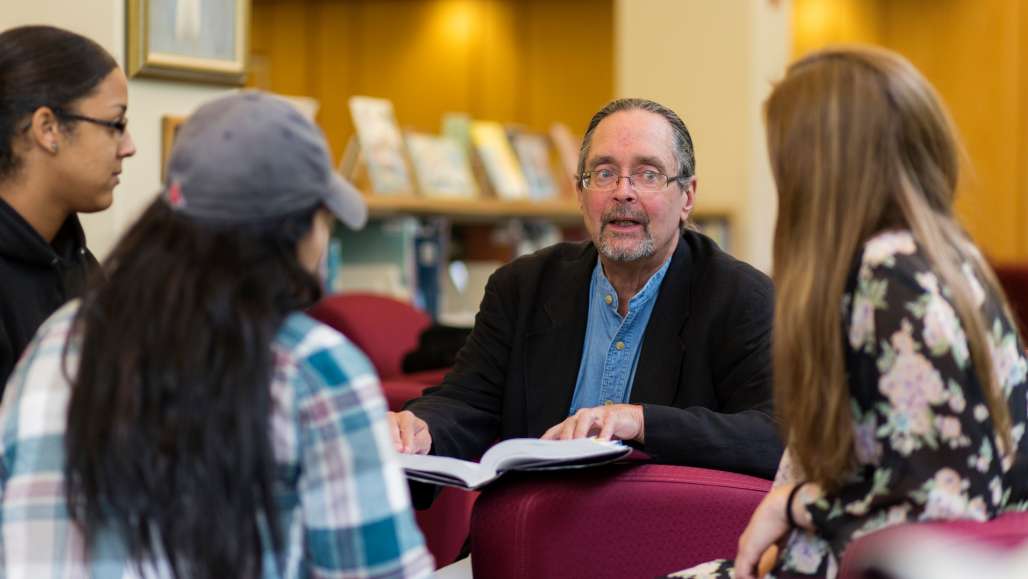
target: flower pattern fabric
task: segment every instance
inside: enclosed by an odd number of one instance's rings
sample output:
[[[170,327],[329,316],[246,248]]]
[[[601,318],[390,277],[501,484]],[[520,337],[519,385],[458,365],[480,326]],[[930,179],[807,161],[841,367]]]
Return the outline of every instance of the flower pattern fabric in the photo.
[[[1011,412],[1013,449],[1005,449],[994,433],[990,415],[972,363],[968,343],[951,295],[908,231],[891,231],[877,235],[866,243],[843,298],[842,321],[854,425],[854,451],[859,467],[838,491],[824,496],[809,507],[816,531],[795,530],[789,537],[769,578],[836,577],[842,553],[854,539],[899,523],[945,519],[987,520],[1009,510],[1028,510],[1028,480],[1013,476],[1014,464],[1021,468],[1028,459],[1028,440],[1024,435],[1028,421],[1028,361],[1012,320],[1005,315],[997,297],[988,292],[969,262],[960,270],[969,283],[974,303],[982,309],[989,329],[988,347]],[[677,573],[673,577],[734,577],[732,561],[718,560]],[[775,482],[776,486],[805,479],[786,451]]]

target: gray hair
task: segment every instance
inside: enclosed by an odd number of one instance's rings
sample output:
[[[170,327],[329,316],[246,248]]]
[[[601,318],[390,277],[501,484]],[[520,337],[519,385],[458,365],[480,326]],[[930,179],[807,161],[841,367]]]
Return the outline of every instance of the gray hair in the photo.
[[[576,187],[581,189],[581,176],[585,171],[585,163],[590,150],[593,133],[601,121],[612,114],[620,111],[641,110],[657,114],[665,118],[671,126],[675,142],[675,148],[674,152],[679,168],[678,176],[688,178],[695,174],[695,157],[691,136],[686,126],[680,117],[671,109],[652,100],[637,98],[623,98],[612,101],[606,105],[592,117],[585,134],[581,145],[578,163],[578,174],[576,180]]]

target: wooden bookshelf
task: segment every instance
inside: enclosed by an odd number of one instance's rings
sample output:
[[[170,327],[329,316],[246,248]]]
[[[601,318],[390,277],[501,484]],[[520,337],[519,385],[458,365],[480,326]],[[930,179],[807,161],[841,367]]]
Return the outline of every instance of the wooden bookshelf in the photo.
[[[370,216],[376,218],[404,215],[446,217],[455,222],[476,223],[493,223],[507,219],[516,218],[544,219],[563,225],[581,225],[582,218],[577,201],[565,198],[551,201],[510,201],[493,198],[461,199],[428,198],[408,195],[398,196],[377,195],[365,193],[364,197],[368,205]],[[712,207],[703,207],[694,211],[693,219],[698,222],[723,220],[730,229],[735,226],[734,211],[724,206],[716,205]]]
[[[576,201],[568,199],[545,201],[511,201],[492,198],[466,199],[449,199],[408,196],[390,196],[365,194],[371,217],[381,217],[397,215],[434,216],[445,216],[455,221],[488,223],[513,218],[523,218],[544,219],[563,224],[577,224],[581,222],[581,215]]]

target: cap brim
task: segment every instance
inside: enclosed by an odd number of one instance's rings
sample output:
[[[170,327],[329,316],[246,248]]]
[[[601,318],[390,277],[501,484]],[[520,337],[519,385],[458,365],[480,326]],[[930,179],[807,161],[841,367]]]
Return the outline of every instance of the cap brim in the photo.
[[[329,188],[324,201],[327,208],[345,225],[351,229],[359,230],[366,224],[368,213],[367,205],[361,193],[356,188],[337,173],[333,173]]]

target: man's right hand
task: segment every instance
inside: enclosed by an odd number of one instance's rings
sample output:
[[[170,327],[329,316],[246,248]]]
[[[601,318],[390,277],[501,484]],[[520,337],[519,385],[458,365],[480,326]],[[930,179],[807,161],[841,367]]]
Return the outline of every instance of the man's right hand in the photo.
[[[406,410],[399,412],[387,412],[387,417],[394,446],[397,452],[411,454],[427,454],[431,448],[432,444],[431,437],[427,423],[416,416],[411,412]]]

